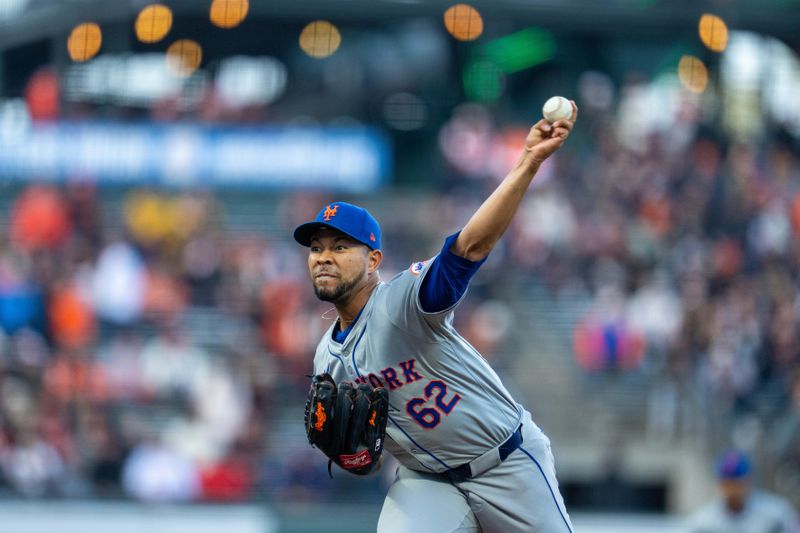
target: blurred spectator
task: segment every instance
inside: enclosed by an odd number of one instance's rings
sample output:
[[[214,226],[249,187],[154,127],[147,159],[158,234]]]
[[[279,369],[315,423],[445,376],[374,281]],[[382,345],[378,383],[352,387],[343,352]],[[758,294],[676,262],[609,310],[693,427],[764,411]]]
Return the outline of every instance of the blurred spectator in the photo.
[[[187,304],[187,292],[180,280],[175,278],[164,265],[152,263],[148,265],[143,305],[143,313],[149,318],[159,321],[166,320],[177,320]]]
[[[11,216],[11,227],[10,232],[12,240],[26,250],[31,251],[43,249],[53,249],[62,245],[69,236],[71,229],[71,224],[66,204],[60,193],[54,187],[43,185],[37,185],[29,188],[16,200]]]
[[[211,370],[208,355],[192,343],[186,332],[179,324],[172,320],[161,325],[161,330],[158,335],[146,344],[140,355],[143,385],[151,398],[174,398],[191,399],[200,398],[205,394],[204,385],[208,381]]]
[[[788,409],[776,419],[770,433],[774,438],[767,444],[769,450],[774,455],[778,468],[779,484],[786,486],[795,494],[800,493],[800,479],[797,478],[796,473],[800,468],[800,422],[800,370],[794,370],[789,396],[787,397]]]
[[[650,346],[656,345],[662,349],[674,341],[682,323],[683,313],[678,295],[664,272],[656,272],[651,280],[641,286],[629,299],[625,312],[626,322],[633,329],[643,333]]]
[[[192,238],[185,247],[182,258],[182,269],[185,274],[185,278],[191,291],[190,299],[195,305],[212,306],[215,302],[215,290],[220,280],[221,254],[221,243],[211,235],[199,235]]]
[[[124,208],[124,213],[126,226],[136,243],[140,245],[149,251],[153,251],[168,238],[174,226],[175,211],[171,202],[154,192],[146,191],[137,191],[127,197]]]
[[[92,286],[93,303],[100,317],[114,324],[122,325],[130,324],[140,317],[144,304],[144,296],[147,284],[146,272],[142,260],[132,246],[124,242],[114,242],[101,251],[95,268]]]
[[[200,494],[200,477],[196,466],[188,459],[153,439],[142,442],[135,446],[125,461],[122,472],[122,485],[127,494],[139,500],[149,502],[182,502],[194,500]]]
[[[143,348],[143,342],[139,333],[133,330],[121,330],[114,335],[107,346],[100,350],[100,364],[106,377],[110,399],[115,402],[130,402],[135,403],[145,398],[145,386],[143,382],[143,374],[141,364],[141,352]]]
[[[241,440],[236,442],[232,448],[231,453],[218,462],[211,465],[201,471],[201,496],[204,500],[225,502],[230,501],[241,501],[248,498],[255,481],[253,468],[255,464],[252,457],[248,457],[247,443]]]
[[[641,332],[629,326],[622,313],[620,295],[617,290],[607,287],[599,296],[594,308],[575,328],[573,342],[575,352],[579,365],[587,371],[602,371],[631,370],[637,368],[641,362],[645,348],[645,339]]]
[[[644,342],[640,334],[627,328],[624,324],[616,321],[600,322],[585,321],[576,328],[574,345],[576,356],[581,367],[588,371],[601,371],[632,370],[639,366],[644,350]]]
[[[60,493],[61,483],[64,472],[64,464],[54,448],[40,438],[32,428],[21,428],[13,434],[9,444],[6,449],[0,448],[0,463],[4,476],[19,493],[28,497],[37,497],[57,495]]]
[[[43,377],[43,390],[63,403],[82,403],[88,401],[104,401],[109,395],[106,378],[102,368],[84,351],[79,349],[65,349],[57,352],[54,358],[46,370]]]
[[[88,181],[81,181],[77,180],[68,184],[66,190],[66,198],[75,236],[83,239],[90,250],[94,251],[101,241],[102,233],[100,210],[100,203],[95,185]]]
[[[794,533],[800,530],[797,514],[786,501],[779,497],[761,490],[752,488],[750,459],[742,452],[730,451],[722,455],[718,461],[717,472],[720,495],[717,499],[696,511],[689,519],[686,531],[693,533]]]
[[[760,329],[752,299],[752,293],[740,282],[724,292],[716,302],[712,312],[710,325],[711,331],[711,342],[708,348],[708,378],[712,391],[719,393],[722,397],[732,401],[745,399],[753,390],[757,376],[755,355],[760,341]]]
[[[94,495],[106,497],[117,497],[121,496],[122,480],[122,472],[126,456],[128,451],[125,447],[120,436],[113,426],[109,416],[99,410],[88,410],[81,415],[81,433],[83,437],[81,445],[81,451],[84,456],[85,466],[90,481],[95,489]]]
[[[94,340],[96,329],[94,312],[88,300],[76,285],[65,283],[59,284],[53,283],[48,309],[50,332],[55,343],[62,347],[77,349],[85,347]]]
[[[25,327],[33,327],[42,332],[45,328],[45,317],[43,297],[41,290],[29,277],[23,257],[14,257],[10,254],[1,254],[0,259],[0,325],[6,333],[12,334]]]

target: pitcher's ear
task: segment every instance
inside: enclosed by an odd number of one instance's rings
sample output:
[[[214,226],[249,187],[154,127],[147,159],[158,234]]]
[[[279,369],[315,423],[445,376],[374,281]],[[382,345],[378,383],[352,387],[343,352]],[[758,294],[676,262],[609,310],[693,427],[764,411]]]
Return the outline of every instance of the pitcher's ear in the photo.
[[[377,270],[382,262],[383,255],[381,250],[371,250],[367,253],[369,253],[369,273],[373,272]]]

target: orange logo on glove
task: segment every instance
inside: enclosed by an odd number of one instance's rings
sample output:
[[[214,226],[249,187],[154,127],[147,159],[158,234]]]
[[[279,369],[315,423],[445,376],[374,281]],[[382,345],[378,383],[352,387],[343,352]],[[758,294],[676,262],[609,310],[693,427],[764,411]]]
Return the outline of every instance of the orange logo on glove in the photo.
[[[377,411],[373,411],[372,415],[369,421],[369,424],[374,427],[377,413]]]
[[[327,416],[322,406],[321,402],[317,402],[317,408],[315,412],[316,420],[314,427],[317,431],[322,431],[325,423],[327,419]]]
[[[323,217],[325,221],[329,221],[330,219],[331,218],[336,216],[339,205],[330,205],[325,208],[324,214],[323,212]]]

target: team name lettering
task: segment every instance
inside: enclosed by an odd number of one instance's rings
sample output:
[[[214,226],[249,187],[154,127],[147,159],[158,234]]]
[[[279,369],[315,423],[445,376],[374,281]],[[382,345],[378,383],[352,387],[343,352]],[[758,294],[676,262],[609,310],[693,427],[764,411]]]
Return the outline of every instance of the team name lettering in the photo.
[[[362,375],[355,378],[354,381],[355,384],[360,384],[369,382],[372,387],[384,387],[384,384],[380,377],[373,373],[369,373],[368,375]]]
[[[391,367],[385,369],[380,371],[384,379],[386,384],[390,390],[394,390],[398,388],[402,387],[403,384],[397,379],[397,373],[395,369]]]
[[[353,381],[355,384],[368,383],[374,387],[384,387],[390,390],[394,390],[399,388],[406,384],[414,382],[423,379],[423,376],[418,373],[415,369],[416,359],[399,362],[400,370],[393,367],[388,367],[378,372],[382,377],[374,373],[358,376]],[[399,377],[399,372],[402,372],[404,382]]]
[[[411,360],[399,362],[401,368],[402,368],[406,384],[422,379],[422,376],[417,373],[414,368],[416,361],[415,359],[411,359]]]

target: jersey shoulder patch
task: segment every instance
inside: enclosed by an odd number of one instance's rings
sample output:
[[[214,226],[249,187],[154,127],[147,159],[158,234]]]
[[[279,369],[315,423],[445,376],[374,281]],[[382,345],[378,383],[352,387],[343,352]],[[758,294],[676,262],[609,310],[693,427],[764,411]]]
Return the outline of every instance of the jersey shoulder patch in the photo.
[[[413,263],[412,263],[409,269],[409,270],[414,276],[418,276],[421,273],[428,261],[421,261]]]

